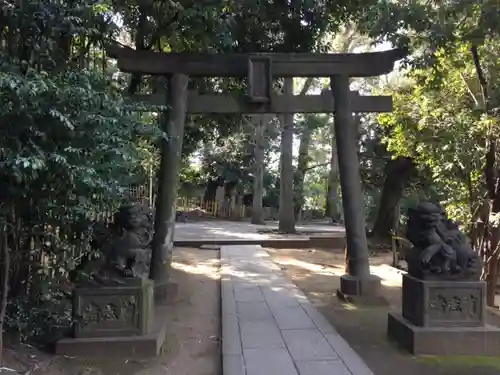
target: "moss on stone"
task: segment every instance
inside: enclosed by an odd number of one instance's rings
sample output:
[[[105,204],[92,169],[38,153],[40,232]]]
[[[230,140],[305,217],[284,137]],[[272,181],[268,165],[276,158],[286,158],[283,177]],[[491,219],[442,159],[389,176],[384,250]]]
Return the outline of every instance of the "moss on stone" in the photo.
[[[500,358],[496,357],[467,356],[466,356],[422,356],[415,359],[418,361],[427,364],[447,366],[486,367],[498,369],[500,370]]]

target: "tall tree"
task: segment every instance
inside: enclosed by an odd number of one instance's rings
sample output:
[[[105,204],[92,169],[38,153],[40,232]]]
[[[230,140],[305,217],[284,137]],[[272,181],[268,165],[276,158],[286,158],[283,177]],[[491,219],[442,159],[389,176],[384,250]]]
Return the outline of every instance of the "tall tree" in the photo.
[[[381,116],[381,123],[391,129],[386,141],[389,150],[398,156],[411,158],[420,171],[428,175],[433,187],[438,191],[450,215],[468,226],[473,244],[483,256],[486,264],[485,275],[489,282],[488,303],[493,303],[494,292],[493,281],[496,271],[491,269],[491,262],[495,263],[496,237],[489,237],[495,233],[496,225],[495,216],[496,198],[492,197],[488,180],[496,170],[496,151],[490,159],[489,139],[497,141],[496,133],[492,133],[499,126],[499,118],[493,114],[486,115],[482,109],[481,86],[477,80],[474,61],[466,59],[469,52],[467,46],[460,46],[451,57],[446,54],[437,54],[434,67],[413,71],[414,83],[411,89],[395,94],[395,111],[391,114]],[[498,42],[486,45],[480,49],[485,59],[489,56],[493,58],[488,65],[488,75],[495,75],[499,68],[496,52],[491,54]],[[492,86],[492,90],[497,91],[498,87]]]
[[[447,76],[444,66],[448,58],[463,76],[470,71],[463,68],[472,69],[475,75],[473,88],[466,79],[461,79],[472,98],[477,121],[485,121],[496,124],[498,120],[498,96],[494,76],[490,74],[495,70],[495,58],[491,59],[491,46],[497,43],[500,32],[500,24],[498,20],[498,0],[474,2],[464,0],[449,2],[420,0],[411,2],[388,2],[380,3],[364,14],[362,27],[373,36],[391,41],[394,45],[409,46],[414,52],[409,64],[418,67],[432,67],[432,75],[420,77],[427,86],[442,87],[448,85],[442,78]],[[487,199],[482,204],[487,208],[476,211],[486,213],[480,222],[485,224],[478,250],[484,257],[486,266],[484,276],[488,282],[487,304],[493,304],[497,278],[500,267],[500,226],[498,221],[489,219],[500,215],[500,195],[498,191],[500,171],[500,165],[497,153],[498,138],[495,131],[490,130],[494,127],[490,126],[484,133],[487,146],[483,148],[483,180]],[[462,60],[456,60],[459,55]]]
[[[253,180],[252,199],[252,211],[251,224],[264,224],[263,209],[264,177],[265,165],[266,134],[266,130],[269,122],[269,115],[259,115],[257,116],[253,116],[253,121],[255,129],[254,150]]]
[[[299,150],[296,172],[294,177],[295,211],[296,218],[299,217],[305,203],[305,180],[308,172],[309,173],[319,166],[323,166],[326,164],[322,163],[312,165],[310,163],[312,159],[310,155],[310,149],[313,134],[321,127],[323,127],[328,121],[328,117],[323,115],[313,115],[309,114],[301,117],[303,118],[297,123],[297,129],[300,135]]]
[[[372,233],[377,242],[390,240],[391,232],[397,228],[400,217],[400,201],[403,195],[404,189],[408,186],[412,172],[414,171],[414,165],[411,158],[403,157],[396,157],[395,159],[391,159],[387,162],[385,170],[385,180],[382,188],[382,192],[375,222],[373,226]]]
[[[341,210],[341,205],[339,199],[339,190],[340,184],[337,151],[335,135],[335,128],[333,120],[330,125],[331,141],[331,150],[329,162],[329,168],[327,184],[326,211],[327,218],[330,218],[333,223],[340,223],[342,215]]]
[[[299,125],[297,129],[300,135],[298,160],[296,172],[294,176],[294,197],[295,195],[294,206],[295,218],[298,219],[304,204],[304,182],[306,174],[309,169],[309,151],[311,140],[311,136],[317,125],[317,116],[308,115],[304,117],[303,121]],[[309,77],[304,82],[300,91],[299,96],[303,96],[307,95],[309,91],[320,80]]]

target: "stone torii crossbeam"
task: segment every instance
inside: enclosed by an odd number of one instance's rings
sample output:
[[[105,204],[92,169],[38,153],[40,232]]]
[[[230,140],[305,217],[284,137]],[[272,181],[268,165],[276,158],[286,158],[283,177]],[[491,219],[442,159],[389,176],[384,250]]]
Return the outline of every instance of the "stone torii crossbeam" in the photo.
[[[318,95],[296,95],[292,96],[278,95],[271,95],[269,102],[257,106],[252,103],[245,97],[240,97],[228,95],[217,95],[199,94],[195,91],[190,90],[187,95],[186,114],[280,114],[303,113],[334,113],[334,103],[333,96],[330,90],[323,90],[322,94]],[[366,112],[380,113],[392,111],[392,96],[369,96],[361,95],[356,91],[350,91],[352,111],[355,113]],[[130,97],[135,102],[141,102],[156,106],[165,106],[165,95],[161,94],[135,94]]]
[[[167,289],[175,220],[175,206],[185,118],[187,113],[315,113],[319,112],[334,113],[336,138],[346,233],[346,274],[341,277],[340,295],[344,297],[352,296],[377,297],[380,287],[380,279],[370,274],[359,164],[356,128],[352,126],[353,112],[388,112],[392,110],[392,97],[366,97],[350,91],[350,77],[362,77],[377,76],[391,72],[395,62],[407,55],[407,50],[397,49],[381,52],[354,54],[278,53],[243,54],[169,53],[142,51],[121,47],[113,47],[107,50],[110,56],[117,59],[119,70],[130,73],[168,77],[167,94],[162,97],[136,98],[158,104],[168,105],[164,130],[171,138],[162,142],[160,176],[168,169],[176,176],[176,180],[160,179],[156,204],[155,234],[150,277],[155,281],[155,295],[159,301],[163,300]],[[187,91],[189,76],[200,77],[243,77],[248,79],[248,92],[245,98],[230,97],[218,95],[200,95]],[[276,77],[330,77],[331,93],[313,96],[277,96],[272,94],[272,82]]]

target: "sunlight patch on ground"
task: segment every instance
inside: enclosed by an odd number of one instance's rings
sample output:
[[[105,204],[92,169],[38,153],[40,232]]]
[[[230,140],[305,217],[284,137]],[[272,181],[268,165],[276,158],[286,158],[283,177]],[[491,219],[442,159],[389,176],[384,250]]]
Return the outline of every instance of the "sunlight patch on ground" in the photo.
[[[377,266],[371,266],[370,269],[371,273],[375,275],[380,277],[382,285],[390,287],[402,287],[402,274],[393,268],[386,265],[379,265]]]
[[[228,269],[225,269],[224,274],[226,276],[228,275],[238,279],[246,280],[250,281],[251,280],[255,282],[256,278],[257,278],[261,275],[260,274],[240,271]]]
[[[299,267],[309,271],[313,272],[318,275],[323,275],[327,276],[330,275],[340,276],[345,273],[343,270],[339,269],[329,266],[325,266],[312,263],[305,262],[294,258],[279,258],[274,261],[278,264],[284,266],[290,266]]]
[[[173,261],[171,264],[173,268],[187,273],[199,275],[203,275],[209,278],[214,279],[219,279],[219,274],[218,270],[214,270],[214,262],[205,262],[194,265],[178,262]]]
[[[266,276],[267,278],[263,278],[262,273],[258,271],[253,272],[249,270],[245,270],[245,268],[250,268],[250,266],[245,267],[245,262],[236,267],[230,266],[224,266],[224,276],[228,276],[232,277],[237,278],[251,282],[263,282],[268,281],[274,279],[279,276]],[[264,267],[272,271],[271,274],[279,271],[279,268],[271,267],[275,264],[271,263],[270,262],[270,266],[265,265]]]
[[[359,309],[358,308],[358,307],[353,304],[346,303],[342,303],[342,307],[346,310],[354,311]]]
[[[294,279],[298,280],[305,279],[313,274],[320,276],[335,276],[339,277],[345,274],[343,260],[340,259],[326,260],[324,264],[313,263],[297,259],[300,254],[301,250],[286,250],[291,254],[287,256],[276,256],[274,262],[283,267],[296,267],[310,272],[310,274],[302,275],[294,275]],[[395,269],[384,263],[382,264],[371,264],[370,269],[371,273],[381,278],[382,285],[388,287],[402,287],[402,272]],[[279,251],[275,251],[274,254],[279,254]]]

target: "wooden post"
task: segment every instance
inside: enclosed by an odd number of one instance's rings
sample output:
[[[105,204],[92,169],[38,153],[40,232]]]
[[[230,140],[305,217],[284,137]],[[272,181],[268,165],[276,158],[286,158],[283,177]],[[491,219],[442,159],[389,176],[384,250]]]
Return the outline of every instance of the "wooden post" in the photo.
[[[335,104],[334,119],[336,140],[344,216],[346,232],[346,268],[347,274],[342,276],[340,293],[344,296],[356,296],[377,293],[380,286],[380,279],[371,276],[369,268],[369,258],[366,234],[363,201],[358,154],[358,146],[356,130],[354,126],[349,89],[349,76],[333,76],[330,81]]]
[[[162,129],[167,135],[168,139],[161,138],[161,159],[158,180],[158,191],[155,203],[155,233],[153,238],[150,277],[155,283],[155,300],[161,303],[165,301],[169,287],[169,278],[174,235],[176,212],[177,194],[185,120],[187,104],[187,94],[188,76],[181,74],[175,74],[168,78],[167,102],[169,109],[161,115]]]

